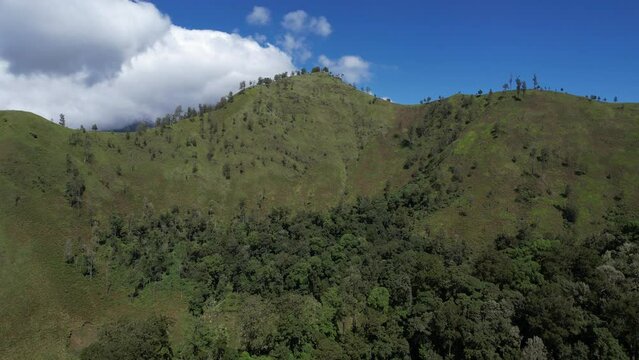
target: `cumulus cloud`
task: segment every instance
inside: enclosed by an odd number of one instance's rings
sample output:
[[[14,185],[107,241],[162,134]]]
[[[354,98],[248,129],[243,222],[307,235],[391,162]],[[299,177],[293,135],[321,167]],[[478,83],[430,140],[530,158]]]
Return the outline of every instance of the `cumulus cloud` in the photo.
[[[250,24],[255,25],[267,25],[270,21],[270,12],[268,8],[259,6],[254,6],[252,12],[246,17],[246,21]]]
[[[331,34],[332,30],[330,23],[329,23],[325,17],[321,16],[318,18],[311,18],[309,25],[310,28],[312,32],[321,36],[325,37]]]
[[[296,33],[301,33],[308,32],[325,37],[331,34],[332,28],[330,24],[326,18],[322,16],[318,17],[310,17],[304,10],[299,10],[290,12],[285,15],[282,22],[282,26],[289,31]]]
[[[277,44],[288,54],[293,57],[298,61],[304,63],[313,55],[304,37],[297,37],[287,32],[282,38],[277,41]]]
[[[302,10],[298,10],[296,11],[287,13],[284,17],[282,24],[284,28],[295,32],[299,32],[303,30],[308,16],[306,12]]]
[[[333,73],[342,74],[346,81],[352,83],[360,83],[358,82],[369,80],[371,75],[370,72],[370,63],[358,56],[351,55],[343,56],[337,60],[333,60],[323,55],[321,55],[318,60],[321,65],[329,68]]]
[[[152,118],[172,110],[177,104],[190,105],[214,102],[229,91],[237,89],[239,82],[295,69],[290,56],[275,46],[262,46],[251,38],[210,30],[191,30],[175,26],[151,4],[126,0],[1,0],[0,5],[0,34],[11,33],[14,39],[0,38],[0,108],[28,110],[55,119],[60,112],[65,114],[69,125],[75,127],[97,123],[100,128],[118,127],[132,120]],[[49,32],[43,22],[69,28]],[[61,21],[53,21],[47,15],[53,11],[60,14]],[[19,18],[20,24],[7,31],[7,23],[15,23]],[[30,4],[30,12],[24,12],[23,2]],[[17,38],[25,41],[20,48]],[[81,25],[70,23],[91,24],[96,26]],[[94,54],[105,54],[106,59]]]
[[[327,19],[323,16],[317,17],[312,17],[302,10],[298,10],[287,13],[283,18],[281,25],[287,31],[282,37],[278,39],[277,44],[297,61],[303,63],[307,61],[312,55],[306,36],[310,35],[317,35],[325,37],[331,34],[332,30],[331,26]]]
[[[154,43],[168,32],[170,27],[170,20],[149,3],[142,2],[136,3],[125,0],[56,0],[1,0],[0,8],[0,57],[10,62],[10,69],[13,73],[26,74],[34,72],[64,74],[72,74],[81,69],[88,71],[92,76],[105,77],[118,70],[122,62]]]

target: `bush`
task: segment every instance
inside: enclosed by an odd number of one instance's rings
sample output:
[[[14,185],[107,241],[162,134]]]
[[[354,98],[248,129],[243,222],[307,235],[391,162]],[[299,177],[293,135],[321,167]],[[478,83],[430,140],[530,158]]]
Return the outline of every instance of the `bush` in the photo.
[[[154,316],[144,320],[130,320],[122,319],[112,324],[106,325],[101,331],[97,341],[82,351],[80,358],[84,360],[139,360],[137,359],[160,360],[170,359],[174,356],[169,343],[168,332],[169,320],[165,317]]]

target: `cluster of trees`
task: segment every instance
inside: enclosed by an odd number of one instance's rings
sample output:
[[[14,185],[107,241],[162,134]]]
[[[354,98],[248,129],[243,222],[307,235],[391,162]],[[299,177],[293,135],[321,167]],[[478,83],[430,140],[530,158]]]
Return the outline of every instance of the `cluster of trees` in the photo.
[[[137,360],[141,359],[156,360],[168,360],[172,359],[174,355],[169,342],[168,329],[170,322],[166,317],[154,316],[147,319],[135,320],[121,319],[114,323],[108,325],[101,330],[97,341],[82,351],[80,358],[84,360]]]
[[[156,119],[155,124],[156,127],[167,127],[181,120],[189,118],[194,118],[198,116],[202,116],[206,113],[212,111],[215,107],[215,105],[203,104],[199,104],[197,109],[193,108],[189,106],[185,112],[181,105],[177,106],[173,113],[168,113],[165,115]]]
[[[525,80],[522,81],[519,76],[515,79],[516,88],[517,96],[518,98],[521,92],[524,96],[525,94],[527,89],[527,85]],[[502,85],[502,90],[507,91],[513,88],[513,79],[512,75],[511,75],[508,81]],[[536,74],[533,77],[533,81],[534,89],[541,89]]]
[[[525,80],[521,80],[521,79],[518,75],[514,80],[511,74],[509,80],[505,82],[502,86],[503,91],[507,91],[513,89],[513,80],[515,84],[515,89],[517,93],[517,98],[521,95],[525,95],[527,88],[527,84]],[[543,89],[536,74],[534,74],[532,79],[533,83],[533,89],[537,90],[541,90]],[[431,102],[431,97],[428,97],[420,100],[420,104],[427,104]],[[485,92],[481,89],[477,91],[477,95],[481,95]],[[492,95],[493,92],[491,88],[488,94]],[[441,100],[443,96],[439,96],[438,99]]]
[[[608,102],[608,99],[604,97],[604,98],[599,97],[601,96],[593,95],[585,95],[585,98],[592,101],[599,101]],[[616,95],[613,99],[613,102],[618,102],[618,99]]]
[[[86,189],[85,183],[83,177],[82,177],[78,168],[73,162],[67,153],[66,160],[66,171],[68,178],[65,188],[65,196],[71,207],[78,209],[82,208],[83,204],[83,196]]]
[[[239,318],[239,346],[231,346],[223,323],[199,325],[205,327],[193,332],[187,348],[178,350],[181,358],[202,358],[203,354],[223,354],[228,358],[237,358],[244,352],[252,356],[336,359],[353,358],[528,358],[637,358],[639,347],[639,276],[635,270],[639,259],[639,222],[624,221],[595,237],[584,239],[535,237],[525,226],[514,236],[498,236],[490,249],[473,254],[464,241],[420,235],[411,228],[415,214],[438,204],[433,192],[415,186],[374,199],[360,199],[352,206],[339,206],[326,213],[302,212],[294,215],[283,209],[275,210],[264,218],[255,218],[242,209],[230,223],[219,222],[213,215],[177,208],[158,214],[148,209],[141,217],[125,219],[115,215],[98,238],[113,264],[129,268],[135,279],[132,288],[133,297],[151,282],[160,281],[167,276],[178,276],[193,287],[189,310],[196,316],[213,315],[221,303],[233,303]]]

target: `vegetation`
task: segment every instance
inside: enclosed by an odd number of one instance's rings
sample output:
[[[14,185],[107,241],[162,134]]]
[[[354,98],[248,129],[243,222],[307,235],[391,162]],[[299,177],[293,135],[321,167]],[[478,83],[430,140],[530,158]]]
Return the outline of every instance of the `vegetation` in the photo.
[[[208,331],[214,334],[235,324],[225,319],[228,313],[240,315],[229,337],[236,339],[235,345],[209,343],[208,352],[284,358],[472,358],[519,357],[534,345],[555,358],[632,358],[637,356],[639,295],[637,274],[633,266],[639,259],[639,223],[626,223],[585,240],[538,238],[523,228],[514,238],[506,235],[495,238],[494,247],[473,256],[465,245],[446,239],[410,234],[411,214],[425,205],[412,203],[411,198],[428,194],[397,194],[374,200],[360,199],[354,206],[333,208],[328,214],[302,212],[294,216],[278,209],[260,221],[241,214],[227,226],[220,226],[214,217],[175,208],[169,212],[126,220],[114,217],[99,238],[115,264],[131,269],[134,298],[151,282],[176,275],[193,287],[188,309],[194,316],[207,320]],[[199,347],[181,352],[183,358],[197,358]]]
[[[72,130],[24,112],[0,111],[0,304],[1,358],[104,358],[149,357],[138,352],[176,358],[425,358],[450,357],[572,358],[577,357],[628,358],[637,357],[637,296],[636,261],[639,169],[634,165],[639,154],[639,107],[634,104],[608,104],[533,87],[527,90],[474,94],[427,101],[418,106],[401,106],[359,92],[323,69],[250,82],[215,106],[205,105],[175,112],[127,133]]]
[[[97,341],[82,351],[80,358],[88,360],[136,360],[140,359],[159,360],[172,359],[173,355],[167,334],[169,322],[166,318],[160,317],[151,317],[151,318],[139,321],[133,321],[124,319],[104,327],[101,331]]]

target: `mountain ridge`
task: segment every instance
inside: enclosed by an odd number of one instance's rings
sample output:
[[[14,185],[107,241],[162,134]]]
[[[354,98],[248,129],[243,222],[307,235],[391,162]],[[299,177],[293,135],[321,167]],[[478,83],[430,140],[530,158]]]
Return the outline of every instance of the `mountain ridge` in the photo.
[[[243,210],[258,218],[281,206],[296,211],[319,211],[391,193],[420,194],[421,209],[413,217],[411,228],[414,232],[460,241],[479,253],[501,234],[513,236],[523,229],[543,237],[549,234],[583,237],[601,231],[608,216],[620,209],[629,214],[637,214],[639,170],[634,166],[639,150],[639,104],[606,104],[560,93],[533,91],[518,97],[515,92],[456,96],[422,105],[397,105],[358,91],[327,74],[308,74],[248,88],[220,108],[173,124],[129,133],[91,132],[67,129],[27,112],[0,111],[0,257],[2,261],[0,280],[9,286],[0,293],[0,302],[7,304],[0,315],[14,326],[0,330],[5,342],[0,351],[2,357],[19,358],[20,352],[32,350],[34,357],[44,358],[49,353],[60,359],[73,356],[96,335],[79,335],[85,323],[101,324],[116,316],[157,311],[175,315],[177,329],[187,327],[186,302],[170,285],[153,284],[134,301],[129,299],[125,271],[113,271],[112,287],[101,272],[96,280],[86,278],[64,262],[64,248],[70,239],[77,249],[90,242],[97,226],[106,224],[113,213],[142,213],[146,207],[164,210],[177,206],[209,211],[228,221]],[[30,349],[38,333],[47,333],[39,348]],[[83,345],[69,346],[68,334]],[[26,318],[38,318],[37,324],[21,322]],[[175,342],[182,337],[176,329]],[[153,297],[166,299],[163,305]]]

